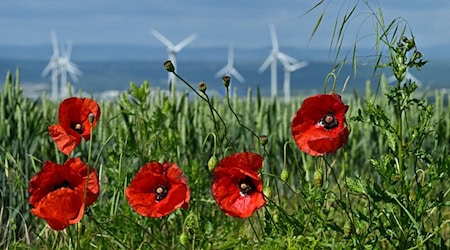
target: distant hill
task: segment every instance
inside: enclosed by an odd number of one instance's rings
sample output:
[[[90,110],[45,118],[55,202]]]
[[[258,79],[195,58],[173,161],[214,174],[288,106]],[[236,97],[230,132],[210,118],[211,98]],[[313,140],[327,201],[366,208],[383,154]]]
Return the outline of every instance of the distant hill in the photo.
[[[154,47],[142,45],[80,45],[74,44],[72,52],[72,60],[77,61],[103,61],[119,60],[123,61],[134,60],[165,60],[167,57],[167,52],[164,46],[158,46]],[[49,43],[48,45],[25,46],[5,45],[0,45],[0,59],[37,60],[48,60],[52,52],[52,48]],[[203,60],[214,61],[226,61],[227,57],[227,47],[187,47],[178,54],[178,58],[188,61],[199,61]],[[295,48],[293,47],[280,47],[281,51],[299,60],[324,61],[334,61],[335,51],[330,52],[326,49]],[[249,49],[235,48],[235,61],[246,62],[263,61],[267,56],[271,48],[265,47],[263,48],[255,48]],[[446,48],[435,47],[431,48],[425,48],[421,51],[427,59],[446,59],[450,61],[450,54]],[[357,53],[361,58],[373,56],[375,51],[368,49],[358,49]],[[342,49],[341,54],[349,53],[350,49]]]

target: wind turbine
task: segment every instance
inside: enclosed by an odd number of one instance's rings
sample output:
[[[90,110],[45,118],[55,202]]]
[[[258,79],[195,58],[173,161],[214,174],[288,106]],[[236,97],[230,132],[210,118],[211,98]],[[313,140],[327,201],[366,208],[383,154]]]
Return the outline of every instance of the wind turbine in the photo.
[[[168,55],[168,59],[171,60],[173,65],[174,65],[175,69],[177,69],[176,60],[176,54],[180,51],[187,45],[196,39],[197,35],[196,34],[192,34],[177,44],[175,45],[160,33],[159,32],[155,30],[151,30],[152,35],[156,38],[167,47]],[[168,83],[169,85],[175,83],[175,75],[169,72],[168,75]]]
[[[72,46],[72,44],[70,40],[66,45],[66,49],[62,52],[64,52],[62,56],[60,57],[58,62],[61,76],[61,82],[60,97],[62,98],[67,97],[68,93],[67,78],[67,72],[73,81],[78,81],[78,76],[82,76],[82,72],[79,70],[78,66],[70,61]]]
[[[51,57],[49,62],[44,69],[41,74],[44,78],[51,70],[51,98],[54,100],[58,99],[58,86],[59,62],[60,58],[59,51],[59,47],[55,31],[53,30],[52,29],[50,36],[51,34],[51,39],[52,43],[53,53]]]
[[[422,84],[421,81],[420,81],[414,76],[409,72],[409,68],[406,69],[405,80],[411,80],[409,81],[414,82],[419,86],[423,85]],[[390,76],[392,77],[389,77],[387,81],[388,81],[389,85],[390,84],[396,81],[396,80],[395,76]]]
[[[290,63],[295,63],[299,62],[295,59],[279,51],[279,47],[275,29],[275,27],[272,23],[269,27],[271,36],[272,46],[272,50],[269,54],[269,55],[260,67],[258,72],[262,73],[270,64],[271,68],[271,95],[272,97],[277,96],[277,60],[282,60],[286,61]]]
[[[214,75],[217,77],[221,77],[228,74],[234,77],[240,82],[244,82],[244,78],[234,67],[234,53],[233,46],[230,45],[229,47],[228,54],[228,61],[226,65]]]
[[[284,67],[284,82],[283,86],[284,96],[284,100],[286,103],[290,101],[291,94],[290,85],[291,87],[290,80],[290,76],[291,72],[292,72],[305,67],[308,66],[309,63],[306,61],[299,62],[294,64],[291,64],[287,61],[281,60],[282,63]]]

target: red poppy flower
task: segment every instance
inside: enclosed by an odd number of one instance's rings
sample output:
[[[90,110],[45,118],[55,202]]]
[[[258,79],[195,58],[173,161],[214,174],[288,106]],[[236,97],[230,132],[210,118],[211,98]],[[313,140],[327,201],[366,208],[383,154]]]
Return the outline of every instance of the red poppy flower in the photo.
[[[212,189],[212,193],[215,200],[224,213],[230,216],[244,218],[251,216],[255,211],[265,205],[265,201],[263,193],[262,180],[260,179],[258,171],[262,166],[263,159],[260,155],[248,152],[241,152],[229,156],[221,160],[216,167],[213,174]]]
[[[81,143],[82,136],[87,142],[90,138],[91,124],[89,120],[89,115],[93,114],[94,118],[92,124],[92,128],[95,127],[101,113],[99,105],[94,100],[87,98],[70,97],[62,101],[59,107],[58,120],[59,124],[49,126],[49,133],[50,135],[56,143],[59,150],[68,156],[73,151],[75,147]]]
[[[158,162],[151,162],[146,164],[139,170],[130,184],[126,189],[125,193],[129,204],[137,213],[143,216],[155,218],[164,216],[181,207],[188,208],[188,204],[190,199],[190,191],[187,182],[187,178],[184,176],[182,171],[176,164],[167,162],[161,164]]]
[[[346,125],[345,114],[347,112],[348,106],[341,101],[340,95],[334,94],[319,94],[306,98],[303,102],[301,107],[297,112],[292,122],[291,127],[292,134],[296,143],[301,150],[313,156],[320,156],[326,153],[334,152],[341,147],[347,142],[349,132]]]
[[[31,213],[41,218],[46,220],[50,227],[55,230],[61,230],[80,221],[83,215],[85,206],[88,206],[95,202],[99,194],[99,187],[98,178],[93,168],[89,167],[89,178],[88,175],[88,166],[83,163],[79,158],[71,158],[63,165],[57,164],[50,161],[46,161],[41,171],[31,178],[28,191],[30,195],[29,202],[32,206]],[[87,190],[86,187],[86,181],[88,181]]]

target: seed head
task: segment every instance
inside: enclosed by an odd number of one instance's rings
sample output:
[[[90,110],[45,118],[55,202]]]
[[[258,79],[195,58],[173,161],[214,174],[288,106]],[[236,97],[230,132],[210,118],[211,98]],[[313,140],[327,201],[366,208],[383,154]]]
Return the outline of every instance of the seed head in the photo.
[[[201,82],[198,84],[198,88],[201,92],[205,93],[207,89],[207,84],[205,82]]]
[[[263,146],[267,145],[268,141],[268,136],[266,135],[260,135],[259,137],[259,141],[262,146]]]
[[[163,63],[165,64],[163,64],[165,69],[169,72],[175,72],[175,68],[173,64],[170,60],[168,60]]]
[[[231,77],[226,75],[227,76],[223,76],[222,79],[223,85],[227,88],[229,87],[231,79]]]

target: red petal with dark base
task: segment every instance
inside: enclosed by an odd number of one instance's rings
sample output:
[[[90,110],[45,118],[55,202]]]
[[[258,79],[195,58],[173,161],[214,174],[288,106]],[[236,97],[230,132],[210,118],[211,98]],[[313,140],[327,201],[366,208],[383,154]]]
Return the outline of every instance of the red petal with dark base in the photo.
[[[320,156],[325,154],[334,152],[341,147],[347,142],[349,132],[346,124],[345,113],[347,112],[348,106],[343,103],[340,96],[336,94],[319,94],[305,99],[301,107],[297,112],[291,124],[291,129],[293,137],[296,143],[301,150],[313,156]],[[338,123],[335,127],[328,129],[319,122],[329,113],[333,114],[334,118]]]
[[[80,144],[82,136],[85,140],[89,140],[91,131],[96,125],[101,113],[99,105],[94,100],[87,98],[70,97],[62,101],[59,107],[58,118],[59,124],[50,126],[49,129],[50,136],[54,139],[60,151],[67,155],[71,153],[76,146]],[[93,115],[94,117],[92,124],[92,129],[89,119],[89,115]],[[76,130],[74,127],[76,125],[80,128]]]
[[[138,172],[125,191],[126,197],[131,207],[139,214],[143,216],[155,218],[164,216],[169,214],[180,207],[187,208],[190,198],[190,191],[187,183],[187,179],[181,170],[177,165],[168,162],[161,164],[158,162],[152,162],[144,165]],[[167,188],[167,194],[158,200],[156,190],[159,187]]]
[[[217,203],[223,212],[229,216],[244,218],[251,216],[254,212],[265,205],[265,201],[262,190],[263,189],[262,182],[257,171],[262,167],[263,158],[257,154],[246,152],[231,155],[220,161],[213,174],[212,193]],[[239,186],[244,179],[248,185],[252,186],[252,190],[247,193],[243,193]]]
[[[71,158],[63,165],[57,164],[50,161],[45,162],[41,171],[31,178],[28,190],[30,195],[29,202],[32,207],[31,213],[46,220],[52,229],[61,230],[72,224],[78,223],[81,219],[83,215],[85,206],[89,206],[97,199],[99,192],[99,187],[98,178],[94,170],[89,167],[89,176],[87,172],[88,168],[79,158]],[[87,189],[86,193],[86,181],[88,181]]]

